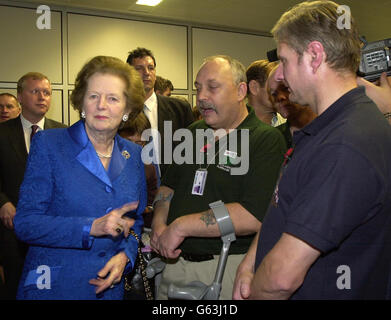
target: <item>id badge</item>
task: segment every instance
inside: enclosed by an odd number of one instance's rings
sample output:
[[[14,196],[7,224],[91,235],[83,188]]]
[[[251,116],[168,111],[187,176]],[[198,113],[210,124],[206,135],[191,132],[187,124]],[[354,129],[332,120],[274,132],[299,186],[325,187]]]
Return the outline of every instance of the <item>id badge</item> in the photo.
[[[207,170],[205,169],[200,169],[196,171],[195,174],[192,190],[192,194],[194,195],[198,195],[202,196],[204,191],[204,189],[206,182],[207,174]]]

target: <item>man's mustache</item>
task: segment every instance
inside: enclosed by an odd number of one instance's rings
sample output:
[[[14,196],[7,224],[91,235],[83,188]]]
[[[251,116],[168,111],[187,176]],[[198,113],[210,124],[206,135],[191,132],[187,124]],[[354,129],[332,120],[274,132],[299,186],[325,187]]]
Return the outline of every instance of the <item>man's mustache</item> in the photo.
[[[197,106],[200,112],[200,109],[213,109],[211,110],[216,111],[216,106],[215,108],[214,104],[203,101],[200,101],[198,105]]]

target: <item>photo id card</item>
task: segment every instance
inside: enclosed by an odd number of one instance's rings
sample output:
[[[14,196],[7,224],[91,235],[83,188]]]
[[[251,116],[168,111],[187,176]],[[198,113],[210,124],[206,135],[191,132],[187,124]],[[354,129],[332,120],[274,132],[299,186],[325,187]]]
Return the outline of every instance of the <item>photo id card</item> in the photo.
[[[195,174],[192,190],[192,194],[194,195],[198,195],[202,196],[206,182],[207,174],[207,170],[205,169],[200,169],[196,171]]]

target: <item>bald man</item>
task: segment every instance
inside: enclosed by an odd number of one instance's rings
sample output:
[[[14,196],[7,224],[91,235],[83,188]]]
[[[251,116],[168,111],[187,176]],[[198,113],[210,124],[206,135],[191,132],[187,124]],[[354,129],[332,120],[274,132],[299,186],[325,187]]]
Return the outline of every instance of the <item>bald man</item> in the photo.
[[[18,117],[21,111],[21,108],[17,99],[15,96],[9,93],[0,93],[0,123]]]

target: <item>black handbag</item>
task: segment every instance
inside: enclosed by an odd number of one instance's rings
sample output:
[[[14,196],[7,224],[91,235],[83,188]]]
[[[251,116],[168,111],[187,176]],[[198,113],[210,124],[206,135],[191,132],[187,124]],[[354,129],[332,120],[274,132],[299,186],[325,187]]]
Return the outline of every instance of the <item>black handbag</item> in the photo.
[[[153,257],[153,252],[141,252],[144,245],[137,235],[133,230],[130,230],[130,234],[135,237],[138,243],[138,253],[136,261],[133,270],[125,276],[125,287],[124,300],[154,300],[153,288],[153,284],[151,280],[147,278],[146,269],[148,263]]]

